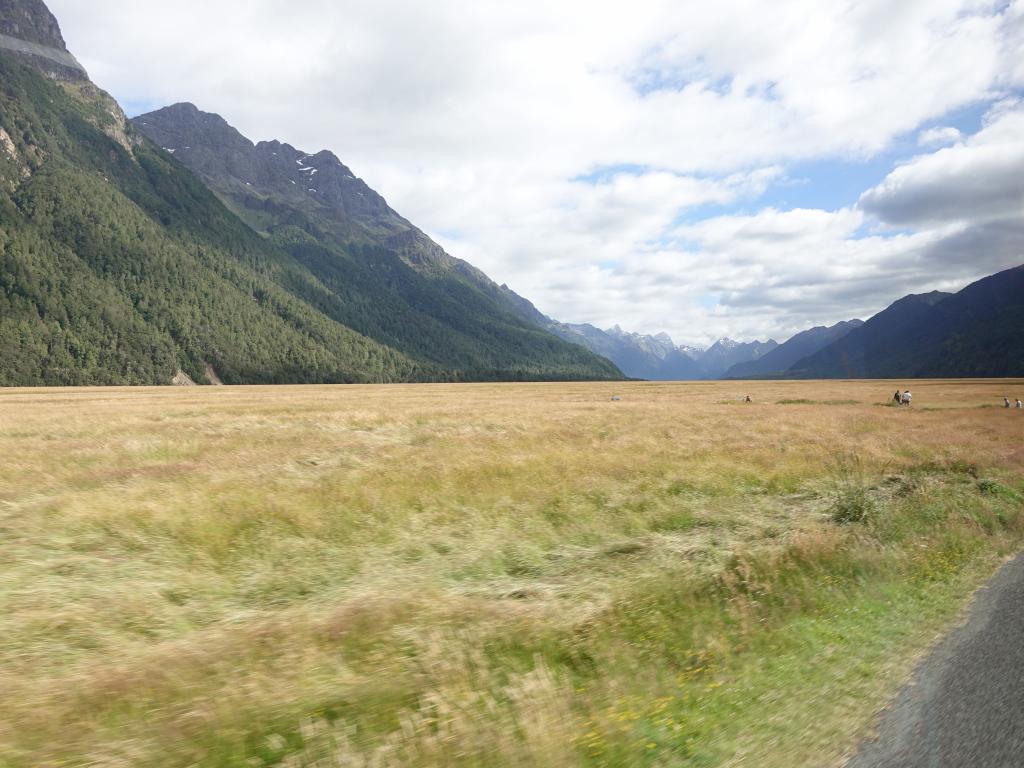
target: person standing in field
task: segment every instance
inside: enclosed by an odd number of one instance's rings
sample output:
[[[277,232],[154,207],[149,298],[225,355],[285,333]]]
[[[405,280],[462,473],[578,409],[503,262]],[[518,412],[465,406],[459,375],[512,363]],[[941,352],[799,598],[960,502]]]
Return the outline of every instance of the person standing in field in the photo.
[[[896,405],[899,406],[902,404],[902,398],[901,391],[897,390],[895,394],[893,399]]]
[[[1024,409],[1024,403],[1022,403],[1021,399],[1018,398],[1016,401],[1016,408],[1019,409]]]
[[[1011,407],[1010,402],[1008,397],[1004,397],[1004,407],[1008,409],[1009,408]]]
[[[907,406],[912,406],[912,393],[908,390],[903,392],[902,400],[903,404]]]

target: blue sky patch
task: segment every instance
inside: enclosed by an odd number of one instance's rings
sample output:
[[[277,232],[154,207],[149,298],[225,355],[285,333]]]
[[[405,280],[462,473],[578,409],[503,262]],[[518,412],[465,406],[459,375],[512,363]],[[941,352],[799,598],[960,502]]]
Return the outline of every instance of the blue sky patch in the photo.
[[[610,182],[616,177],[622,175],[634,175],[638,176],[653,171],[649,167],[633,164],[615,164],[606,166],[601,166],[587,173],[569,179],[573,182],[590,184],[596,186]]]

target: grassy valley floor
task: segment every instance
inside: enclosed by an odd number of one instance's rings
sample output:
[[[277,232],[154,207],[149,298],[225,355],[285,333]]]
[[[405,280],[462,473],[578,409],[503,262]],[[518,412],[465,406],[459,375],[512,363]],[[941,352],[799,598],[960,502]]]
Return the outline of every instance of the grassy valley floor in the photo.
[[[444,766],[747,766],[760,768],[840,765],[929,644],[955,621],[975,588],[1024,543],[1024,413],[1001,409],[1002,395],[1021,396],[1024,382],[933,381],[144,389],[0,390],[0,767],[9,768]],[[913,409],[887,406],[898,384],[914,389]]]

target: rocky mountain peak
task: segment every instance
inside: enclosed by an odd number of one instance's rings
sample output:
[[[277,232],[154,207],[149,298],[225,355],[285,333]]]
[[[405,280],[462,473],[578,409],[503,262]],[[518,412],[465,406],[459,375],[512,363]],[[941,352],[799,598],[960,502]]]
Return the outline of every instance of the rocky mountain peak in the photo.
[[[202,111],[192,103],[184,102],[169,106],[134,120],[147,135],[163,147],[177,152],[187,148],[204,146],[219,150],[251,151],[255,146],[219,115]]]
[[[253,143],[218,115],[204,112],[185,102],[134,118],[135,127],[200,176],[235,212],[259,231],[298,221],[296,211],[308,222],[347,241],[384,238],[387,246],[407,257],[410,263],[441,263],[451,267],[456,262],[389,207],[384,199],[360,179],[329,150],[310,153],[278,140]]]
[[[79,62],[69,53],[57,20],[42,0],[0,0],[0,49],[17,55],[23,60],[31,63],[49,77],[56,80],[79,81],[88,80],[88,75]]]
[[[63,51],[67,50],[58,22],[42,0],[0,0],[0,33],[25,41],[59,49]]]
[[[332,152],[328,150],[322,150],[310,158],[314,162],[326,164],[332,164],[338,166],[343,166],[343,164],[337,156]]]
[[[938,304],[954,294],[951,294],[939,291],[932,291],[932,292],[921,294],[911,294],[895,302],[893,306],[907,306],[918,305],[933,306]]]

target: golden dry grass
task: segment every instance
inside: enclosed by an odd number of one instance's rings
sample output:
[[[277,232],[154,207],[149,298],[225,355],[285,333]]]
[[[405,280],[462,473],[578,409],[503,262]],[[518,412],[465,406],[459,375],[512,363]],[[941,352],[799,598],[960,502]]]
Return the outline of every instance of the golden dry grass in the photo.
[[[637,766],[835,764],[863,730],[921,650],[1004,555],[1020,547],[1024,414],[998,409],[1002,396],[1024,392],[1024,382],[913,382],[913,409],[883,408],[898,382],[505,385],[0,391],[0,766]],[[865,522],[841,526],[831,519],[837,497],[852,488],[868,513]]]

